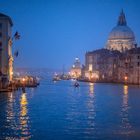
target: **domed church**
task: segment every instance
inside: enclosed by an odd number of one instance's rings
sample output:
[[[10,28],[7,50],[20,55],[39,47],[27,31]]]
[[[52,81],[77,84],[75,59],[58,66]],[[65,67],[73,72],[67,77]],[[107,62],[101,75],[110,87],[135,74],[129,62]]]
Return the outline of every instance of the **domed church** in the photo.
[[[124,52],[125,51],[136,47],[135,36],[132,30],[127,25],[127,23],[124,12],[122,11],[124,10],[122,10],[118,19],[118,21],[117,26],[113,28],[109,35],[109,38],[108,39],[106,48],[110,50],[117,50],[121,52]]]
[[[140,86],[140,47],[136,46],[135,37],[134,33],[133,32],[127,25],[126,19],[123,10],[122,10],[118,19],[118,23],[117,23],[116,27],[113,28],[109,35],[108,42],[107,40],[106,48],[104,48],[92,51],[86,52],[85,57],[85,64],[82,69],[81,72],[82,77],[85,81],[98,82],[107,82],[131,84],[139,84]]]

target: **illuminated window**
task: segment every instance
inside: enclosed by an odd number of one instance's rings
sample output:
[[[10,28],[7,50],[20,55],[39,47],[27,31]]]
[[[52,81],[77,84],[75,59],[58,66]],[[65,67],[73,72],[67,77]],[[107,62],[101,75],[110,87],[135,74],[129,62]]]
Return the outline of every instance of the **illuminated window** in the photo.
[[[92,64],[89,64],[89,71],[92,71]]]

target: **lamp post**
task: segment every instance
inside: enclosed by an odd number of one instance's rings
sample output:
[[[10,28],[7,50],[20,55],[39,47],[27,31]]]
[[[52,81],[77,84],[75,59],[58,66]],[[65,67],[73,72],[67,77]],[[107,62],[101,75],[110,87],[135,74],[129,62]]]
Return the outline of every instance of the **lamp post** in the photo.
[[[126,85],[128,81],[128,77],[126,76],[124,77],[125,83]]]

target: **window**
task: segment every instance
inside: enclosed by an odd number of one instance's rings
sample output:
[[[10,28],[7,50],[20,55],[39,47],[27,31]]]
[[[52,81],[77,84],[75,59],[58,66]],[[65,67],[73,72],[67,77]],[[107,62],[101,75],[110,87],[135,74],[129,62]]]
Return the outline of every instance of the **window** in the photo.
[[[137,65],[139,68],[140,63],[138,61]]]
[[[140,59],[140,56],[137,56],[137,59]]]
[[[92,56],[90,55],[88,59],[89,63],[92,63]]]
[[[2,37],[2,33],[0,31],[0,37]]]
[[[126,67],[128,67],[128,63],[126,61],[125,66]]]

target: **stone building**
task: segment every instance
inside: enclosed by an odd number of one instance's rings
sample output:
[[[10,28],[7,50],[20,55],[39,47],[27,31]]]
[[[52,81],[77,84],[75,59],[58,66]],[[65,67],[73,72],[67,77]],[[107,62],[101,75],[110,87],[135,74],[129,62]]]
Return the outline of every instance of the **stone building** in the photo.
[[[83,78],[90,81],[97,82],[95,81],[102,82],[116,82],[121,83],[136,84],[140,84],[140,49],[136,44],[135,40],[135,36],[133,32],[127,25],[127,24],[124,12],[122,11],[119,17],[118,23],[116,27],[112,30],[107,41],[107,45],[106,48],[97,50],[91,52],[87,52],[85,55],[85,65],[82,70],[82,78]]]
[[[118,64],[119,64],[118,67],[118,81],[120,82],[124,81],[122,82],[133,84],[140,84],[140,49],[139,47],[137,48],[132,49],[128,51],[127,51],[120,56],[122,57],[119,57]]]
[[[79,58],[75,58],[75,61],[70,71],[70,76],[73,78],[79,78],[81,75],[81,64]]]
[[[84,77],[91,80],[96,81],[104,81],[108,82],[111,81],[115,81],[117,80],[117,76],[118,68],[117,69],[118,61],[118,57],[122,54],[118,51],[112,51],[105,49],[99,49],[101,50],[97,50],[92,52],[87,52],[85,56],[86,58],[85,70],[85,74]]]
[[[10,17],[4,14],[0,13],[0,81],[2,82],[0,83],[8,81],[7,82],[12,80],[13,70],[13,64],[12,66],[13,62],[12,52],[11,50],[12,42],[11,35],[12,37],[11,29],[13,25],[12,21]]]

